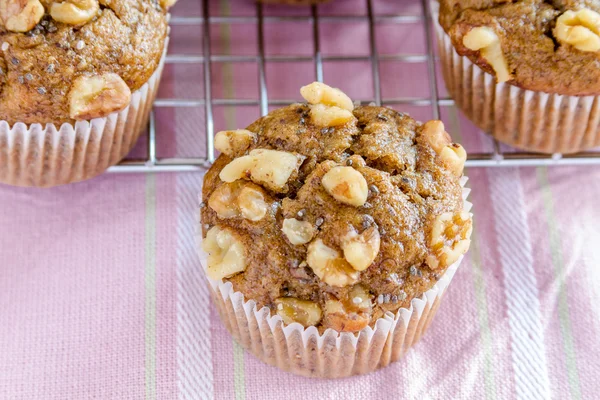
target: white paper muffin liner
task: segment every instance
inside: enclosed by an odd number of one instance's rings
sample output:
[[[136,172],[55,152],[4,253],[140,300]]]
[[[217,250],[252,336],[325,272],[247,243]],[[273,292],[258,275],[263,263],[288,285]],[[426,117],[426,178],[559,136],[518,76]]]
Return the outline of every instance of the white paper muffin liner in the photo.
[[[78,121],[74,124],[63,123],[59,128],[53,124],[44,124],[36,123],[28,125],[20,122],[16,123],[11,127],[6,121],[0,121],[0,182],[12,185],[21,186],[49,187],[81,181],[95,177],[120,161],[129,153],[147,124],[152,105],[158,89],[163,68],[169,40],[167,36],[162,57],[156,70],[145,84],[139,89],[132,93],[130,105],[121,111],[112,113],[106,117],[93,119],[88,121]]]
[[[243,293],[234,291],[232,284],[221,280],[215,281],[207,277],[213,300],[224,324],[236,341],[262,361],[286,371],[307,377],[328,378],[340,378],[369,373],[386,366],[399,359],[418,341],[428,328],[439,306],[441,299],[461,262],[462,258],[449,267],[437,283],[420,297],[412,300],[410,309],[400,308],[395,314],[388,312],[376,321],[373,328],[367,326],[357,334],[328,329],[321,335],[315,327],[305,328],[297,322],[284,327],[281,318],[277,315],[272,315],[267,307],[258,308],[253,300],[245,301]],[[197,234],[199,254],[203,268],[207,268],[206,262],[208,255],[202,251],[200,244],[202,234]],[[463,188],[464,209],[469,212],[472,205],[466,199],[471,189]],[[460,182],[463,187],[467,180],[464,176]]]
[[[512,146],[536,152],[551,153],[572,153],[600,146],[600,96],[569,96],[522,89],[507,83],[496,83],[495,78],[470,61],[468,57],[458,55],[449,36],[440,25],[438,19],[438,4],[434,1],[432,5],[442,71],[448,92],[466,116],[481,129],[489,133],[498,140]]]

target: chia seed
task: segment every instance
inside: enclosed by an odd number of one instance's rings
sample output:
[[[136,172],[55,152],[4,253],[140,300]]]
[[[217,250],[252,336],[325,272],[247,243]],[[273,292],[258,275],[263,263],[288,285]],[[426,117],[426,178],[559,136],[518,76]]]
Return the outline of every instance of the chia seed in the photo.
[[[422,272],[414,265],[410,267],[410,274],[414,276],[422,277]]]
[[[384,296],[380,294],[377,299],[378,304],[383,304],[384,300]]]
[[[306,215],[306,211],[303,209],[297,212],[297,217],[301,219]]]
[[[38,87],[37,91],[38,91],[39,94],[43,95],[47,93],[47,90],[43,87]]]
[[[33,75],[31,73],[27,73],[25,76],[25,78],[28,82],[29,81],[33,80]]]
[[[353,164],[353,160],[350,159],[346,161],[346,165],[348,166],[352,166]]]
[[[302,116],[299,121],[300,124],[304,125],[305,124],[305,120]]]
[[[82,50],[85,46],[85,42],[83,40],[79,40],[76,45],[76,49],[78,50]]]
[[[328,130],[328,128],[324,128],[319,131],[323,134],[327,134]]]
[[[1,46],[1,50],[4,52],[6,52],[7,51],[9,47],[9,43],[5,42],[3,42]]]
[[[22,76],[18,76],[18,79],[19,83],[23,84],[24,82],[24,77]]]
[[[206,206],[205,202],[201,202],[199,206],[200,208],[204,208]]]
[[[376,195],[380,193],[378,187],[373,184],[369,186],[369,190],[374,194]]]
[[[320,217],[315,221],[315,225],[318,227],[320,226],[324,223],[324,219],[321,217]]]
[[[388,119],[385,115],[381,114],[379,114],[378,113],[377,118],[383,121],[388,121]]]
[[[11,60],[12,64],[17,65],[19,64],[19,60],[18,59],[13,57]]]
[[[46,70],[49,73],[53,73],[55,72],[55,68],[54,64],[49,64]]]

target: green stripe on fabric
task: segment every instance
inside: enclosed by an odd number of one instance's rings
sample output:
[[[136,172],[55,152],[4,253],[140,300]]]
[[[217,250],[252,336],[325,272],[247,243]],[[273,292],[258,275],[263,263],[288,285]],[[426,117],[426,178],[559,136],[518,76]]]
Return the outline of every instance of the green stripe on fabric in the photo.
[[[245,351],[239,344],[232,339],[233,343],[234,385],[234,390],[235,400],[244,400],[246,397],[245,382]],[[233,63],[223,63],[221,67],[223,80],[222,85],[224,98],[235,98],[234,76]],[[231,52],[231,28],[230,24],[220,24],[220,32],[222,53],[228,56]],[[239,128],[236,121],[236,107],[224,107],[224,117],[226,126],[220,129],[235,129]],[[229,0],[222,0],[219,2],[221,15],[226,16],[231,16],[231,6]]]
[[[581,392],[579,376],[577,366],[577,361],[569,310],[567,288],[565,282],[564,264],[560,239],[554,209],[554,204],[553,197],[548,177],[548,171],[546,167],[538,167],[537,172],[538,182],[540,186],[546,215],[552,262],[554,269],[555,280],[558,280],[558,300],[557,304],[559,321],[563,342],[571,399],[581,399]]]
[[[487,299],[485,282],[482,265],[480,249],[478,241],[477,226],[475,223],[469,253],[471,261],[475,294],[480,330],[480,334],[484,357],[484,361],[483,365],[484,371],[484,377],[485,395],[487,399],[495,399],[497,391],[495,384],[496,380],[494,375],[493,356],[492,352],[493,348],[493,340],[489,320]]]
[[[244,400],[246,391],[245,388],[245,363],[244,358],[245,352],[242,346],[240,346],[235,340],[233,346],[234,370],[234,388],[235,400]]]
[[[156,178],[154,174],[147,174],[146,181],[145,205],[146,209],[145,222],[145,387],[146,399],[156,399],[157,395],[156,386]]]

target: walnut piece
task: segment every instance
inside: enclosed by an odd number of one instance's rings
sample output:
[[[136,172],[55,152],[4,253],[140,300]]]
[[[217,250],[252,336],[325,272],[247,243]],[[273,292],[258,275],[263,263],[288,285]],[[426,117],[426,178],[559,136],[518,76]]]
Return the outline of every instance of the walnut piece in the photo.
[[[427,257],[427,264],[434,270],[447,267],[457,261],[459,257],[467,252],[470,246],[470,238],[472,231],[472,219],[468,212],[465,211],[457,213],[448,212],[437,216],[433,222],[430,240],[430,246],[432,254]]]
[[[50,7],[50,15],[55,21],[71,25],[82,25],[94,18],[97,14],[99,10],[99,4],[98,0],[68,0],[70,1],[52,3]]]
[[[305,158],[304,156],[282,151],[262,149],[254,149],[248,155],[237,158],[232,161],[221,170],[219,177],[225,182],[232,182],[239,179],[248,179],[273,191],[279,193],[284,193],[288,191],[287,183],[293,173],[297,172],[301,164]]]
[[[354,105],[351,99],[343,92],[339,89],[331,87],[325,84],[318,82],[314,82],[301,88],[300,92],[303,98],[310,104],[322,104],[328,106],[334,106],[351,112],[354,108]]]
[[[322,104],[310,105],[310,115],[312,123],[320,127],[333,127],[343,125],[355,119],[354,115],[349,111],[336,106],[327,106]]]
[[[219,151],[231,157],[243,152],[250,146],[250,144],[256,140],[256,134],[250,131],[243,129],[237,130],[221,131],[216,134],[214,140],[214,147]]]
[[[302,245],[307,243],[311,241],[315,233],[315,228],[310,222],[306,221],[300,221],[294,218],[284,219],[282,230],[286,237],[287,237],[291,244],[296,245]]]
[[[466,48],[475,51],[480,51],[481,55],[492,67],[496,73],[497,81],[499,82],[505,82],[512,79],[511,74],[509,70],[507,61],[503,53],[499,37],[493,29],[488,27],[475,27],[468,32],[463,38],[463,43]]]
[[[317,276],[324,282],[330,286],[343,287],[356,283],[359,277],[358,272],[354,270],[350,264],[344,259],[339,251],[329,247],[320,239],[316,239],[308,245],[306,262]]]
[[[375,226],[371,226],[360,234],[359,234],[353,229],[346,234],[342,239],[342,245],[341,245],[345,258],[356,271],[365,271],[373,262],[379,253],[380,247],[380,235],[378,230]]]
[[[447,169],[453,173],[456,177],[461,177],[463,173],[465,163],[467,158],[467,154],[465,150],[461,145],[456,143],[453,143],[444,147],[439,155],[442,162]]]
[[[8,31],[22,33],[27,32],[34,28],[41,20],[45,12],[44,8],[39,0],[0,0],[0,17]]]
[[[299,323],[305,327],[313,326],[318,324],[322,318],[322,311],[319,305],[315,302],[302,300],[290,297],[283,297],[275,300],[277,314],[282,317],[284,324],[288,325],[295,322]]]
[[[571,45],[579,50],[589,52],[596,52],[600,50],[600,14],[590,9],[582,9],[577,11],[568,10],[558,17],[554,31],[554,35],[560,43]]]
[[[254,222],[261,220],[266,214],[268,207],[262,190],[259,186],[252,183],[240,180],[230,183],[226,183],[218,187],[211,195],[208,202],[209,207],[215,211],[219,217],[224,219],[242,217]]]
[[[246,267],[246,259],[244,246],[241,242],[230,229],[213,226],[207,233],[206,237],[202,242],[202,247],[205,252],[209,254],[207,262],[207,275],[214,280],[219,280],[230,277],[237,273],[245,271]]]
[[[440,154],[443,148],[448,145],[452,143],[450,135],[445,131],[445,127],[443,123],[438,120],[431,120],[424,124],[421,131],[421,135],[425,140],[433,149],[437,154]]]
[[[357,332],[365,328],[369,323],[371,315],[372,307],[371,297],[368,291],[361,285],[356,285],[350,290],[348,298],[342,301],[335,299],[331,299],[326,301],[324,312],[324,325],[337,331],[342,332]]]
[[[119,75],[112,73],[106,73],[98,76],[81,76],[75,79],[69,92],[70,108],[70,117],[77,120],[87,120],[99,117],[104,117],[113,112],[122,110],[129,105],[131,98],[131,90]]]
[[[346,166],[335,166],[322,177],[322,185],[329,194],[337,200],[343,203],[357,207],[364,205],[368,196],[368,185],[363,175],[352,167]]]
[[[166,10],[170,8],[174,5],[176,4],[177,0],[159,0],[159,3],[162,8]]]

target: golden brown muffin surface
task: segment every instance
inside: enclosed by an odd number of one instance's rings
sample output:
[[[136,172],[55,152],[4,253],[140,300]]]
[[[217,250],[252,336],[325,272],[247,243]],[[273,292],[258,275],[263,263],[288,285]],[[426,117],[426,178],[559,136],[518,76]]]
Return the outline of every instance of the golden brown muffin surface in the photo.
[[[507,64],[509,74],[508,82],[525,89],[567,95],[600,95],[600,21],[600,0],[556,0],[552,1],[532,0],[441,0],[439,22],[450,36],[453,44],[459,54],[467,57],[487,72],[498,76],[498,72],[485,53],[485,49],[479,49],[465,45],[465,36],[475,28],[483,27],[490,28],[497,36],[500,42],[502,56]]]
[[[26,32],[16,32],[9,29],[15,29],[14,25],[9,23],[7,16],[13,14],[0,4],[0,120],[6,120],[10,125],[17,122],[34,123],[71,123],[75,119],[86,119],[105,115],[127,105],[129,93],[138,89],[147,81],[157,68],[163,52],[167,33],[166,10],[155,1],[145,0],[100,0],[97,11],[88,21],[82,22],[59,8],[54,8],[58,2],[42,0],[44,13],[39,22]],[[103,83],[109,91],[97,103],[104,103],[93,112],[74,112],[71,105],[71,90],[78,78],[103,77]],[[74,0],[80,8],[95,7],[94,0]],[[4,4],[24,2],[28,0],[0,0]]]
[[[249,126],[246,131],[236,131],[237,145],[228,147],[205,175],[201,213],[204,241],[215,232],[228,232],[220,241],[242,245],[234,250],[243,253],[243,266],[227,258],[231,253],[219,258],[224,263],[212,271],[209,258],[209,277],[228,280],[246,297],[277,312],[295,315],[283,322],[296,322],[344,331],[358,331],[387,312],[409,306],[411,300],[430,289],[445,271],[449,263],[433,261],[437,254],[432,241],[434,226],[441,216],[454,216],[458,231],[468,238],[471,221],[463,213],[462,189],[459,183],[464,159],[457,161],[458,169],[452,168],[442,148],[463,148],[451,142],[438,121],[422,124],[390,108],[371,106],[360,106],[353,109],[347,122],[334,126],[316,124],[309,104],[295,104],[274,111]],[[265,149],[297,156],[301,166],[291,174],[285,186],[270,190],[260,183],[255,170],[250,167],[239,179],[229,183],[222,181],[231,166]],[[246,205],[247,194],[260,192],[261,213]],[[308,301],[314,312],[312,320],[302,316],[306,305],[286,304],[287,299]],[[332,184],[340,176],[349,178],[345,181],[331,190]],[[443,136],[440,143],[430,139],[435,130]],[[237,273],[223,273],[222,269],[231,268],[234,263]],[[222,144],[223,132],[216,136],[216,145]],[[363,186],[353,184],[364,178]],[[211,244],[204,247],[211,255]],[[452,247],[454,243],[450,237],[447,244]]]

